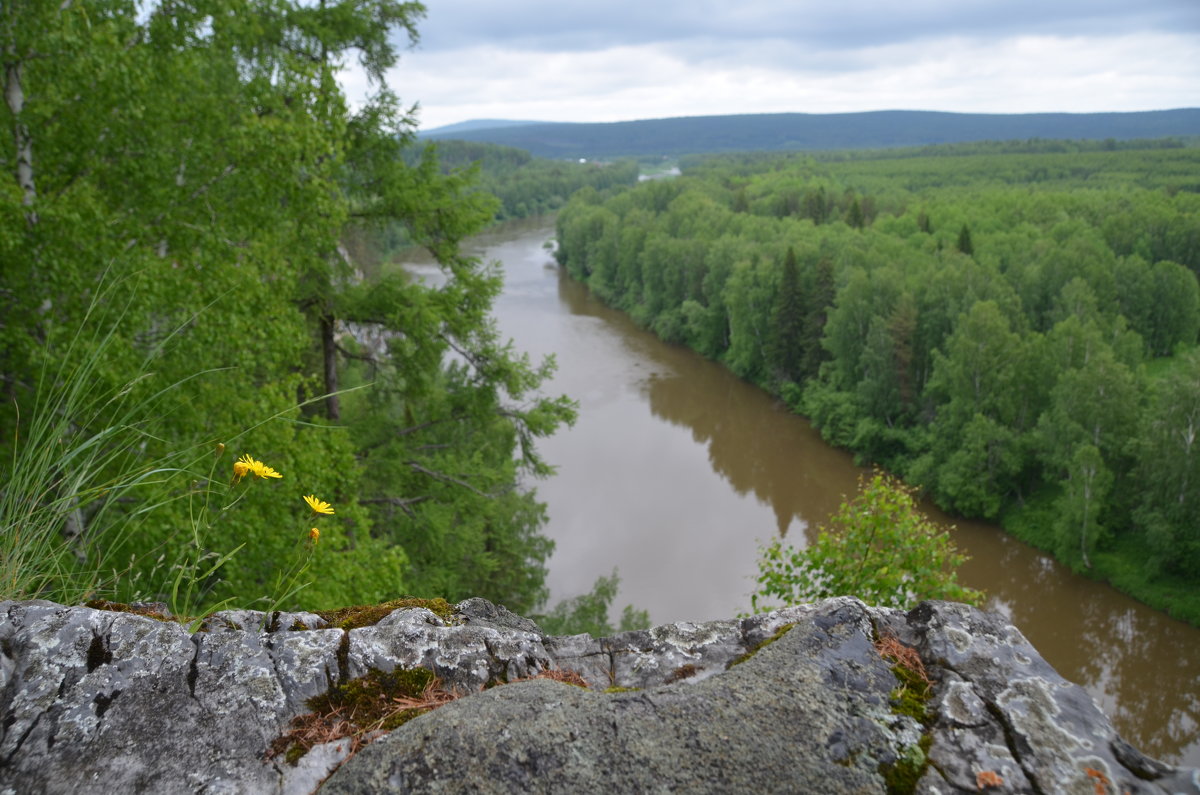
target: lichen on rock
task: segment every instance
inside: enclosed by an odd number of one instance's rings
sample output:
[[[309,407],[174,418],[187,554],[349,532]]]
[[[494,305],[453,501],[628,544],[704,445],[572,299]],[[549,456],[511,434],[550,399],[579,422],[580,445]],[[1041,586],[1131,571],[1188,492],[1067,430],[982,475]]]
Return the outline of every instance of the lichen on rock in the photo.
[[[1098,784],[1129,792],[1200,791],[1196,772],[1150,760],[1120,738],[1087,693],[1062,679],[1004,618],[954,603],[924,603],[910,613],[867,607],[852,598],[841,598],[736,620],[673,624],[607,638],[545,636],[534,623],[478,598],[449,607],[413,603],[327,614],[227,611],[208,618],[201,633],[138,611],[68,607],[40,601],[0,603],[0,788],[20,792],[273,792],[426,790],[539,791],[601,790],[782,791],[1050,792],[1093,791]],[[370,701],[387,714],[360,716],[358,736],[312,735],[327,742],[281,744],[301,716],[348,711]],[[915,664],[881,654],[877,641],[887,634],[917,658],[926,675],[914,679]]]

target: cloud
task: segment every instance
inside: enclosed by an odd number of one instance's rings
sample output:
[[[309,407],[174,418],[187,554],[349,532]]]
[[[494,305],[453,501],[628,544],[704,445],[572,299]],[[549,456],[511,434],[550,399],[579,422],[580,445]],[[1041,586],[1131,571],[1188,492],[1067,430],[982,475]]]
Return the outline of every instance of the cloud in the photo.
[[[614,0],[605,3],[538,0],[431,0],[418,48],[405,54],[389,80],[406,101],[420,101],[423,128],[476,118],[608,121],[687,115],[799,111],[820,113],[898,108],[982,112],[1145,110],[1200,105],[1200,3],[1190,0],[1004,0],[937,0],[817,2]],[[361,78],[348,73],[345,83],[352,97],[361,95]]]
[[[687,115],[769,112],[836,112],[882,109],[920,109],[1008,113],[1054,111],[1077,112],[1200,106],[1200,68],[1180,69],[1195,49],[1189,38],[1161,34],[1126,36],[1097,42],[1092,39],[1026,36],[991,43],[968,38],[946,38],[933,43],[902,44],[854,49],[837,69],[812,58],[796,58],[790,68],[784,54],[774,53],[758,58],[704,61],[677,50],[641,45],[576,54],[523,52],[481,47],[420,61],[397,73],[403,94],[421,97],[425,128],[468,118],[500,118],[609,121]]]
[[[900,43],[954,35],[983,38],[1006,38],[1022,34],[1059,35],[1110,35],[1200,28],[1200,5],[1191,0],[1049,0],[842,0],[805,0],[794,2],[688,0],[609,0],[603,3],[562,0],[512,0],[503,4],[489,0],[433,0],[422,28],[422,46],[432,51],[503,42],[516,49],[541,51],[606,49],[610,47],[709,39],[733,44],[779,37],[804,46],[826,49]]]

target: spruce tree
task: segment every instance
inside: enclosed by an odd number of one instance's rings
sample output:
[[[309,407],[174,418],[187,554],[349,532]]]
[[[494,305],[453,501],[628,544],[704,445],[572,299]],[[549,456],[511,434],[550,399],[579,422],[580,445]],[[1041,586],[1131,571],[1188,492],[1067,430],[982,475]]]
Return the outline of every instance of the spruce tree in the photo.
[[[956,245],[957,249],[962,253],[968,256],[973,256],[974,250],[971,235],[968,225],[964,223],[959,233]]]
[[[784,261],[779,289],[773,306],[770,346],[768,353],[768,362],[780,382],[799,381],[803,374],[804,298],[794,249],[789,246]]]

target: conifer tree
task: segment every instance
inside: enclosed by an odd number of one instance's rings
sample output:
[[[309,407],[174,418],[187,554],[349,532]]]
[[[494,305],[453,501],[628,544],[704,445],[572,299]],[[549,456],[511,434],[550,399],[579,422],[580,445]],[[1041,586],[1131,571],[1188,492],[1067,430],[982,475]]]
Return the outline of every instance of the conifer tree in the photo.
[[[803,376],[804,342],[804,300],[796,257],[793,247],[788,247],[782,269],[779,287],[773,307],[769,359],[772,368],[780,381],[799,381]]]
[[[960,230],[956,244],[957,249],[962,253],[968,256],[974,255],[974,250],[970,231],[968,226],[965,222]]]

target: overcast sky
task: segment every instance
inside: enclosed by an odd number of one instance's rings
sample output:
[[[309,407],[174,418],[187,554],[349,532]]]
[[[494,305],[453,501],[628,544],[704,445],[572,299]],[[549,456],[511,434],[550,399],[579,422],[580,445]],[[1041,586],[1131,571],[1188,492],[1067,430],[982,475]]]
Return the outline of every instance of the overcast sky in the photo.
[[[422,129],[480,118],[561,121],[608,121],[734,113],[795,112],[822,113],[893,109],[1004,113],[1130,111],[1200,106],[1200,0],[669,0],[426,0],[427,16],[419,23],[420,43],[403,57],[388,79],[406,103],[419,102]],[[361,88],[350,75],[346,86],[352,96]]]

